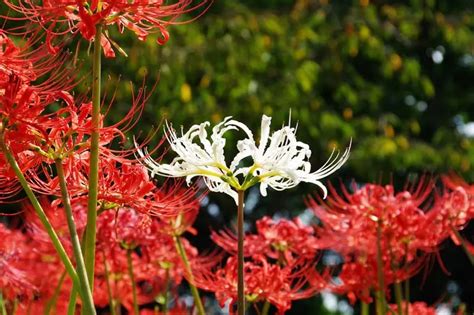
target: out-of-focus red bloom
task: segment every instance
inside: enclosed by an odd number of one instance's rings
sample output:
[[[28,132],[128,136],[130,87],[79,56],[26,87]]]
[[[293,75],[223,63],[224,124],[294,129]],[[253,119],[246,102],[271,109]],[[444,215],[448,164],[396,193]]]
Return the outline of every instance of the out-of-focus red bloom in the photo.
[[[0,286],[2,289],[3,298],[7,300],[13,300],[19,296],[23,296],[31,298],[35,288],[33,284],[29,282],[27,273],[22,270],[20,270],[15,266],[19,258],[21,252],[25,249],[23,245],[25,242],[25,236],[21,233],[7,228],[2,224],[0,224],[0,239],[2,240],[0,243]]]
[[[457,175],[451,174],[451,175],[441,177],[446,188],[443,194],[436,199],[431,216],[433,225],[430,228],[434,229],[439,242],[443,241],[446,237],[450,236],[453,241],[459,246],[461,242],[455,232],[457,230],[462,230],[474,216],[474,185],[470,185]]]
[[[186,231],[196,236],[197,232],[193,227],[193,225],[199,213],[200,207],[200,200],[204,195],[196,196],[196,191],[192,188],[182,188],[178,186],[175,188],[171,188],[172,191],[177,191],[173,194],[184,198],[176,198],[175,202],[173,202],[177,208],[181,207],[182,211],[178,212],[174,215],[170,215],[160,216],[160,221],[163,223],[161,227],[161,232],[173,236],[181,237]],[[189,196],[194,192],[194,197]]]
[[[362,262],[360,258],[359,261],[351,261],[349,260],[343,264],[341,270],[337,276],[337,280],[326,287],[328,289],[337,294],[346,294],[351,304],[355,304],[357,300],[361,300],[367,303],[371,303],[372,299],[370,295],[370,290],[373,289],[377,290],[379,286],[377,275],[377,264],[375,259],[368,259]],[[423,261],[421,260],[416,264],[412,264],[401,269],[393,270],[393,266],[387,263],[383,266],[384,280],[387,285],[408,277],[418,272],[422,266]]]
[[[316,255],[318,246],[318,241],[314,233],[314,228],[304,225],[299,218],[291,220],[283,219],[276,221],[268,217],[264,217],[256,222],[257,234],[246,235],[244,242],[244,256],[248,257],[254,255],[265,255],[273,259],[280,260],[282,264],[291,263],[296,259],[304,258],[310,260],[314,259]],[[228,230],[223,230],[218,232],[212,232],[211,237],[213,241],[230,254],[237,255],[237,236]]]
[[[49,240],[45,241],[36,235],[37,230],[28,228],[23,232],[18,229],[7,229],[0,223],[0,236],[2,239],[0,246],[0,285],[3,297],[6,301],[6,305],[7,309],[13,310],[13,305],[17,304],[17,310],[14,314],[28,314],[32,311],[42,313],[47,305],[50,301],[64,271],[52,245]],[[66,312],[67,306],[67,298],[72,285],[69,279],[64,279],[61,287],[58,291],[59,297],[55,308],[59,314]]]
[[[269,263],[266,257],[261,255],[254,255],[251,261],[245,261],[244,266],[245,297],[248,302],[253,303],[263,302],[267,301],[275,306],[278,310],[279,314],[282,314],[291,307],[291,302],[295,300],[307,298],[313,295],[324,287],[320,282],[320,287],[309,284],[309,275],[313,273],[312,265],[302,265],[298,268],[294,265],[289,265],[282,267],[276,264]],[[218,301],[222,307],[230,300],[233,305],[237,300],[237,258],[234,256],[228,258],[224,266],[213,270],[209,269],[201,269],[195,270],[194,276],[196,285],[202,289],[215,292]]]
[[[166,28],[168,25],[185,23],[176,20],[181,16],[197,10],[202,9],[198,16],[204,13],[211,1],[205,0],[197,3],[193,0],[177,0],[170,4],[161,0],[118,0],[96,1],[54,0],[44,1],[28,0],[12,1],[8,0],[4,2],[12,9],[19,12],[32,22],[40,24],[48,33],[48,43],[51,50],[56,51],[50,42],[54,37],[79,32],[86,40],[93,40],[96,32],[96,26],[100,24],[108,26],[117,25],[119,31],[122,32],[127,29],[135,33],[139,40],[145,40],[149,34],[158,33],[157,43],[162,44],[167,42],[169,34]],[[107,57],[115,57],[112,45],[117,46],[109,37],[108,32],[104,31],[101,44]]]
[[[432,182],[425,183],[421,182],[415,191],[403,191],[395,194],[393,186],[383,186],[368,184],[351,194],[343,188],[343,195],[338,195],[331,186],[331,195],[326,203],[318,202],[312,198],[309,203],[323,224],[322,228],[317,228],[321,246],[332,249],[344,255],[376,256],[377,226],[381,228],[383,252],[390,252],[395,260],[405,259],[411,261],[417,257],[417,253],[420,249],[428,251],[433,250],[436,245],[430,243],[430,232],[422,228],[429,218],[422,207],[432,189]]]
[[[433,238],[433,242],[440,243],[450,236],[455,243],[459,245],[459,241],[455,233],[456,230],[462,230],[473,217],[474,219],[474,202],[471,202],[472,198],[463,187],[460,186],[451,191],[447,190],[441,195],[436,196],[436,197],[432,210],[428,212],[429,221],[425,228],[429,229],[431,231]]]
[[[98,217],[97,246],[98,251],[95,274],[94,302],[101,307],[109,305],[108,284],[111,288],[113,299],[126,308],[131,312],[133,308],[132,288],[127,266],[127,250],[132,256],[134,275],[138,291],[139,304],[142,305],[153,302],[157,296],[164,293],[168,287],[172,290],[182,282],[183,277],[187,276],[180,257],[176,250],[173,236],[165,233],[162,228],[164,224],[156,218],[147,216],[132,209],[109,210],[104,212]],[[208,268],[213,257],[200,257],[196,248],[182,238],[183,245],[192,266],[204,269]],[[104,265],[107,264],[107,273]]]
[[[408,314],[421,315],[436,315],[436,309],[433,307],[428,306],[426,303],[422,302],[415,302],[413,303],[409,303],[408,308]],[[398,306],[395,304],[390,304],[389,306],[391,310],[391,311],[387,312],[387,315],[396,313],[397,315],[398,311]],[[407,301],[403,301],[402,306],[403,312],[405,312],[407,305],[406,306]]]
[[[368,299],[367,293],[371,288],[385,291],[385,288],[378,288],[377,269],[377,244],[380,243],[385,286],[409,278],[420,270],[425,260],[425,255],[436,250],[437,242],[433,240],[433,232],[426,228],[430,219],[423,208],[433,187],[433,181],[422,181],[412,189],[396,193],[392,185],[384,186],[369,184],[350,193],[343,188],[339,195],[331,185],[331,193],[326,202],[312,199],[308,201],[323,225],[317,228],[320,246],[336,251],[343,257],[345,263],[339,278],[343,281],[340,285],[332,288],[337,292],[341,293],[346,292],[353,302],[357,298]]]

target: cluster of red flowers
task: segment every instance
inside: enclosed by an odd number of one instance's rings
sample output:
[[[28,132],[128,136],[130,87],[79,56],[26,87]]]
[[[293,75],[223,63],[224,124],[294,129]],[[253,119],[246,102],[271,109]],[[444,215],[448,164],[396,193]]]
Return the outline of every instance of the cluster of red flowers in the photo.
[[[175,226],[175,230],[168,227],[170,221],[162,221],[128,208],[121,207],[113,210],[108,210],[99,216],[97,227],[97,257],[94,286],[94,300],[97,307],[123,307],[132,313],[132,283],[138,287],[137,293],[139,305],[149,304],[161,299],[176,299],[175,305],[178,310],[184,311],[184,305],[178,301],[179,295],[177,289],[187,272],[176,248],[175,237],[182,232],[182,226]],[[65,313],[68,306],[68,298],[73,284],[65,277],[65,271],[56,255],[47,235],[35,215],[29,204],[24,204],[21,218],[17,218],[18,226],[8,228],[0,223],[0,236],[2,240],[0,247],[0,269],[2,273],[0,280],[0,286],[3,299],[11,302],[11,307],[17,309],[17,314],[26,314],[31,311],[43,312],[48,308],[54,308],[59,313]],[[61,205],[54,201],[50,203],[45,197],[42,201],[43,207],[69,253],[71,249],[67,227]],[[215,256],[200,257],[196,248],[184,239],[181,240],[192,266],[198,265],[202,269],[213,263]],[[84,231],[87,207],[78,199],[74,204],[74,212],[79,234]],[[199,204],[195,201],[187,207],[193,207],[189,212],[197,213]],[[128,255],[131,259],[133,278],[132,282],[129,267]]]
[[[299,219],[274,221],[267,216],[256,222],[257,234],[246,235],[244,243],[244,256],[248,258],[244,265],[245,283],[245,293],[247,301],[257,306],[257,303],[269,303],[275,306],[281,314],[291,308],[291,301],[310,297],[325,287],[325,277],[319,274],[315,269],[314,259],[317,253],[317,245],[313,227],[304,225]],[[233,304],[237,299],[237,241],[236,236],[226,229],[220,232],[213,232],[211,238],[230,255],[222,266],[217,264],[212,270],[206,269],[195,270],[195,281],[197,286],[203,289],[215,292],[217,300],[223,307],[228,300]]]
[[[64,169],[64,174],[78,234],[82,235],[86,226],[89,164],[91,141],[91,103],[78,103],[68,91],[74,84],[74,78],[62,66],[65,61],[62,55],[51,56],[44,47],[30,53],[31,41],[27,41],[25,48],[19,47],[4,33],[0,33],[0,131],[2,149],[0,153],[1,203],[15,203],[23,199],[19,182],[5,151],[11,152],[14,162],[25,176],[27,183],[40,198],[40,203],[67,253],[71,255],[72,247],[61,196],[60,184],[54,165],[59,161]],[[123,132],[134,125],[136,117],[141,111],[147,97],[141,90],[135,98],[128,114],[118,123],[105,127],[101,116],[99,145],[100,149],[99,185],[98,198],[100,215],[97,222],[97,261],[95,265],[94,300],[97,307],[105,307],[113,301],[112,307],[123,307],[132,311],[132,283],[137,286],[137,297],[139,305],[150,303],[159,297],[173,294],[173,298],[177,298],[177,287],[187,273],[175,244],[177,238],[191,227],[197,215],[199,204],[195,189],[182,189],[180,183],[167,184],[157,188],[142,164],[132,159],[134,151],[118,151],[111,149],[112,143],[127,141]],[[8,228],[0,223],[0,290],[3,308],[20,314],[55,309],[59,313],[66,313],[72,283],[66,274],[46,231],[29,203],[22,202],[20,214],[9,219],[19,223]],[[180,240],[190,262],[205,266],[209,258],[197,256],[197,250],[184,239]],[[171,304],[182,311],[185,306],[178,300]]]
[[[459,230],[463,229],[472,218],[472,194],[467,184],[462,182],[459,178],[445,177],[446,188],[442,194],[435,192],[435,183],[430,180],[421,180],[419,184],[397,193],[392,185],[385,186],[370,184],[359,187],[353,185],[351,193],[342,186],[342,193],[336,192],[335,188],[331,186],[331,193],[327,200],[323,201],[319,198],[311,198],[308,203],[320,221],[320,225],[316,228],[319,238],[318,242],[321,249],[328,249],[336,252],[342,257],[344,262],[338,275],[336,283],[330,286],[331,290],[339,294],[346,294],[353,303],[359,299],[367,303],[372,301],[371,295],[372,291],[380,291],[384,296],[390,293],[389,289],[392,284],[399,284],[415,275],[424,265],[430,255],[437,254],[440,244],[450,236],[456,241],[459,236]],[[422,315],[428,311],[420,311]],[[453,184],[454,179],[457,184]]]
[[[170,37],[166,27],[171,24],[184,23],[177,20],[180,16],[201,9],[198,17],[204,13],[211,2],[207,0],[196,3],[192,0],[177,0],[176,3],[168,4],[162,0],[118,0],[96,1],[54,0],[44,1],[28,0],[12,1],[8,0],[4,2],[12,9],[19,12],[23,15],[20,19],[27,19],[41,26],[47,33],[47,41],[50,51],[57,52],[57,48],[53,46],[52,41],[55,37],[61,37],[69,33],[79,33],[87,40],[92,41],[96,35],[98,26],[106,26],[104,30],[98,30],[101,34],[101,44],[106,57],[115,57],[113,46],[121,51],[117,43],[110,38],[107,26],[116,25],[120,33],[127,29],[135,33],[139,40],[145,40],[149,34],[157,33],[161,34],[156,41],[160,44],[165,44]]]

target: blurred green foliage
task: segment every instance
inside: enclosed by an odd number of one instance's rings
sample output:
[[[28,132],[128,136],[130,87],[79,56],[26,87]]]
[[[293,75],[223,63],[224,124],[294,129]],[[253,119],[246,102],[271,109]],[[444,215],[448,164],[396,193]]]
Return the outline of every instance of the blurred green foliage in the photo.
[[[184,127],[207,120],[216,123],[229,114],[245,122],[254,130],[258,130],[262,113],[271,115],[276,126],[288,121],[290,108],[292,121],[299,121],[298,135],[313,148],[314,161],[319,163],[325,159],[333,147],[343,148],[353,139],[353,154],[346,168],[346,173],[360,181],[374,181],[382,173],[404,176],[407,172],[443,172],[454,169],[473,181],[474,146],[472,140],[458,132],[458,125],[474,119],[474,15],[472,3],[428,0],[396,1],[346,1],[276,0],[272,1],[217,1],[203,17],[193,23],[170,27],[171,39],[164,47],[158,46],[153,39],[139,43],[130,33],[117,39],[129,56],[107,60],[104,69],[111,78],[122,77],[117,92],[118,111],[122,116],[130,99],[130,81],[139,87],[146,76],[148,86],[159,76],[159,82],[151,97],[138,129],[147,129],[151,124],[156,126],[165,118]]]

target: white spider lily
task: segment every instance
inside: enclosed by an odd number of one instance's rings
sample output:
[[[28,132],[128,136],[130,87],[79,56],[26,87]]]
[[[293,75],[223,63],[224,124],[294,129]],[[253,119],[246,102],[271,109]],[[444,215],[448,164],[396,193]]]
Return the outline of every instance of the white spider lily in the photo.
[[[330,175],[340,168],[348,160],[350,149],[350,144],[339,158],[339,152],[335,153],[334,149],[327,162],[322,167],[311,173],[311,165],[309,159],[311,155],[311,151],[308,145],[296,139],[296,127],[284,126],[279,130],[275,131],[270,137],[270,131],[271,117],[263,115],[261,125],[261,137],[258,147],[254,139],[250,138],[245,139],[238,142],[239,153],[231,164],[233,168],[243,159],[250,156],[253,160],[253,166],[239,169],[236,174],[251,175],[260,182],[260,191],[262,196],[266,196],[268,186],[279,191],[291,188],[296,186],[301,182],[305,182],[312,183],[320,187],[324,193],[324,199],[327,195],[327,190],[320,180]],[[245,132],[249,133],[248,128]]]
[[[268,186],[276,190],[283,190],[294,187],[301,182],[307,182],[315,184],[322,189],[326,198],[327,190],[320,180],[332,174],[346,162],[349,156],[350,145],[340,157],[334,150],[326,163],[315,172],[311,172],[311,166],[309,162],[311,151],[308,145],[295,139],[296,128],[289,125],[277,130],[270,137],[270,130],[271,118],[263,114],[261,126],[261,138],[257,147],[252,132],[243,124],[228,117],[214,127],[209,141],[207,132],[208,122],[193,126],[179,137],[174,129],[166,123],[167,131],[166,136],[172,150],[176,152],[178,156],[169,164],[160,164],[153,160],[148,153],[138,149],[138,153],[146,165],[152,172],[152,176],[156,174],[168,177],[185,177],[188,185],[195,176],[202,176],[210,191],[227,193],[238,203],[238,191],[243,191],[259,182],[261,195],[266,196]],[[229,130],[241,130],[246,134],[246,138],[237,142],[237,147],[239,151],[228,168],[224,155],[225,140],[224,133]],[[239,167],[240,162],[249,157],[253,160],[253,165],[249,167]],[[243,176],[243,183],[239,182],[236,176]]]
[[[194,125],[185,133],[179,137],[174,129],[167,122],[166,127],[167,131],[166,136],[172,150],[176,152],[178,156],[169,164],[162,164],[158,163],[149,156],[148,152],[139,150],[138,153],[144,163],[152,172],[152,176],[157,175],[169,177],[186,177],[186,181],[189,186],[193,177],[199,176],[203,177],[206,185],[211,191],[227,193],[237,201],[237,192],[232,189],[231,185],[238,184],[232,174],[236,168],[228,168],[224,156],[224,149],[226,141],[223,136],[226,131],[231,130],[238,130],[245,126],[239,122],[231,119],[231,117],[226,117],[223,121],[212,128],[211,141],[208,140],[208,134],[206,128],[210,125],[208,121],[198,125]]]

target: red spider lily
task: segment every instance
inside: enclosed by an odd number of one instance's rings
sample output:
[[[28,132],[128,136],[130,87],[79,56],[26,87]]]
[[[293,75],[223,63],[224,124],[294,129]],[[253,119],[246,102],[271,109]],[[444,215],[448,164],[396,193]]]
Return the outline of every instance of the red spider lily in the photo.
[[[266,257],[261,255],[254,255],[251,261],[244,262],[245,292],[246,300],[251,303],[263,302],[267,301],[275,306],[278,310],[279,314],[282,314],[291,307],[291,301],[310,297],[323,288],[320,286],[311,286],[309,280],[309,275],[313,274],[312,265],[288,265],[284,267],[267,262]],[[230,300],[233,305],[237,300],[237,258],[233,256],[228,258],[224,266],[215,270],[207,269],[196,269],[194,276],[196,285],[202,289],[215,292],[217,301],[223,306]]]
[[[37,230],[33,229],[27,229],[25,233],[15,230],[7,230],[0,224],[0,236],[2,237],[0,265],[0,282],[2,290],[2,294],[7,298],[7,306],[17,304],[17,310],[14,314],[28,314],[32,311],[42,313],[46,308],[56,290],[57,286],[61,281],[62,285],[58,292],[59,296],[59,300],[56,306],[57,312],[66,312],[67,306],[67,299],[71,286],[71,282],[66,279],[60,280],[64,271],[59,260],[55,255],[55,251],[48,239],[45,243],[42,237],[36,235]]]
[[[300,219],[289,220],[283,219],[275,221],[268,217],[264,217],[256,222],[257,234],[249,235],[245,235],[244,246],[244,256],[248,257],[254,255],[265,255],[270,258],[278,260],[283,264],[292,263],[297,259],[302,258],[312,260],[316,257],[318,240],[314,234],[314,229],[303,224]],[[237,251],[237,236],[228,230],[223,230],[218,232],[212,232],[211,237],[216,244],[232,255],[236,255]]]
[[[431,232],[422,228],[429,219],[422,208],[422,205],[427,199],[432,187],[432,182],[425,183],[421,182],[413,192],[407,191],[395,193],[393,186],[383,186],[368,184],[351,194],[343,188],[343,195],[338,195],[331,186],[331,195],[326,203],[318,202],[312,198],[309,203],[324,226],[318,229],[318,233],[321,237],[320,242],[322,246],[335,250],[346,255],[368,256],[375,257],[376,253],[377,233],[377,228],[379,224],[382,232],[381,242],[387,253],[389,249],[395,260],[405,259],[409,261],[413,260],[420,249],[427,251],[433,250],[436,245],[430,242]]]
[[[372,289],[379,290],[379,284],[377,276],[377,263],[375,258],[361,258],[353,261],[348,259],[342,266],[341,270],[333,282],[326,288],[337,294],[346,294],[350,303],[354,305],[357,300],[361,300],[367,303],[371,303],[373,298],[369,295]],[[393,266],[389,261],[385,261],[383,268],[384,279],[386,285],[409,278],[420,271],[424,263],[424,259],[419,259],[415,263],[398,268],[394,270]],[[382,288],[383,292],[387,288]]]
[[[127,252],[118,245],[110,247],[97,255],[94,286],[94,300],[97,306],[102,307],[109,305],[110,301],[108,290],[110,286],[112,299],[122,305],[131,313],[133,309],[132,284],[128,271],[127,258]],[[138,290],[138,304],[141,305],[153,302],[155,297],[161,292],[165,292],[165,278],[158,272],[158,268],[153,269],[133,251],[132,256],[133,273]],[[104,265],[107,264],[107,273]]]
[[[167,217],[175,217],[196,209],[196,194],[195,189],[183,189],[180,182],[166,183],[158,189],[149,177],[143,165],[121,163],[109,157],[101,160],[99,166],[99,186],[98,197],[101,211],[113,208],[125,207],[132,208],[140,212],[152,215],[159,215]],[[87,198],[89,166],[88,151],[79,155],[75,154],[64,161],[69,192],[72,198],[82,202]],[[40,193],[49,195],[53,194],[60,195],[58,180],[47,163],[42,168],[42,172],[37,171],[28,173],[30,183],[34,190]]]
[[[433,307],[428,306],[427,304],[423,302],[419,302],[409,303],[408,308],[407,307],[407,302],[403,300],[402,307],[404,313],[406,309],[408,309],[408,313],[406,314],[427,315],[436,315],[436,309]],[[387,315],[396,313],[397,315],[398,311],[398,306],[395,304],[390,304],[389,306],[391,310],[387,313]]]
[[[469,195],[463,187],[460,186],[451,191],[445,191],[442,195],[438,195],[433,206],[433,208],[429,213],[429,222],[425,227],[432,232],[433,242],[440,243],[450,236],[457,245],[461,244],[457,235],[457,230],[462,230],[473,217],[474,219],[474,205],[472,195]]]
[[[48,105],[60,99],[70,103],[71,97],[65,90],[74,85],[74,80],[69,71],[63,69],[64,56],[49,57],[46,50],[35,50],[30,52],[31,40],[23,47],[17,46],[0,30],[0,136],[16,158],[19,165],[23,172],[36,168],[41,162],[42,158],[32,150],[32,145],[39,145],[47,135],[46,130],[53,122],[51,118],[42,114]],[[3,154],[0,151],[0,180],[1,184],[0,201],[7,200],[15,196],[20,190],[18,183]],[[32,81],[42,78],[42,83],[36,84]],[[48,79],[44,79],[44,74],[48,74]]]
[[[2,241],[0,244],[0,288],[2,288],[3,299],[12,300],[20,296],[31,297],[35,288],[33,284],[28,279],[27,273],[19,269],[15,266],[18,260],[20,255],[25,248],[23,248],[26,236],[21,233],[7,228],[2,224],[0,224],[0,237]]]
[[[474,194],[474,185],[472,185],[468,183],[461,177],[455,174],[450,174],[448,175],[443,175],[442,177],[442,181],[445,186],[450,190],[454,190],[459,187],[461,187],[465,189],[469,194]]]
[[[450,219],[453,225],[459,227],[465,225],[465,221],[468,221],[474,218],[474,185],[469,184],[460,177],[455,175],[448,176],[443,176],[442,179],[444,184],[449,191],[451,191],[450,202],[451,206],[459,210],[457,214],[451,212]],[[468,204],[467,205],[468,209],[465,209],[466,195]],[[465,193],[464,195],[463,190]]]
[[[161,227],[161,232],[173,236],[180,236],[186,232],[190,232],[191,234],[196,235],[197,231],[192,227],[196,219],[200,209],[200,205],[199,201],[205,195],[204,194],[191,198],[183,198],[181,203],[182,211],[177,213],[174,216],[170,215],[164,216],[160,216],[160,221],[163,223]],[[179,186],[176,190],[176,194],[179,195],[184,194],[184,197],[191,192],[195,193],[194,188],[179,188]],[[176,200],[177,202],[180,200]]]
[[[128,155],[133,155],[135,149],[126,151],[117,151],[108,148],[117,141],[122,142],[127,141],[123,133],[133,127],[137,122],[148,97],[141,88],[139,92],[133,100],[133,106],[126,116],[119,122],[111,126],[105,127],[100,123],[100,151],[101,157],[99,173],[99,199],[102,203],[103,208],[124,206],[131,207],[136,210],[152,214],[175,215],[195,208],[193,189],[189,190],[182,190],[179,183],[168,185],[161,189],[156,188],[142,165],[138,165],[127,159]],[[59,182],[51,165],[58,158],[62,159],[69,193],[72,198],[85,198],[88,191],[89,155],[91,128],[91,104],[87,103],[77,106],[73,102],[69,102],[66,106],[51,114],[45,116],[44,133],[37,145],[29,144],[39,161],[35,168],[32,167],[25,173],[32,187],[37,193],[60,196]]]
[[[65,249],[69,252],[71,252],[71,245],[69,242],[70,238],[64,209],[62,209],[62,204],[60,199],[50,202],[47,197],[42,197],[39,201],[50,222],[63,243]],[[43,228],[43,226],[35,212],[32,206],[29,202],[24,202],[22,206],[22,212],[25,225],[29,232],[34,235],[35,239],[47,243],[51,241],[47,233]],[[86,224],[86,203],[73,202],[72,207],[73,213],[77,228],[78,234],[82,234]]]
[[[116,210],[107,210],[99,216],[98,227],[99,232],[97,236],[98,243],[105,248],[110,247],[110,245],[118,245],[130,249],[149,244],[157,240],[158,237],[159,227],[157,227],[158,222],[156,220],[152,220],[149,216],[135,211],[132,209],[120,208]]]
[[[135,33],[139,40],[145,40],[148,34],[159,33],[157,41],[161,45],[166,43],[169,37],[166,27],[171,24],[180,24],[185,22],[176,21],[180,16],[202,8],[205,9],[198,16],[204,13],[211,1],[205,0],[195,4],[193,0],[176,0],[175,3],[169,4],[161,0],[139,0],[129,1],[125,0],[89,1],[82,2],[73,0],[51,0],[47,1],[22,0],[18,1],[5,1],[10,8],[23,14],[25,18],[41,25],[48,35],[48,45],[53,52],[58,50],[52,46],[51,42],[54,37],[79,32],[87,40],[92,40],[96,32],[96,26],[100,24],[108,26],[116,24],[120,33],[127,29]],[[103,34],[101,44],[107,57],[115,57],[112,45],[117,46],[109,37],[107,30]]]
[[[146,304],[154,301],[157,296],[164,293],[167,289],[178,286],[186,274],[181,259],[176,250],[173,237],[162,232],[161,227],[163,223],[154,218],[146,216],[131,209],[122,209],[116,212],[110,210],[103,213],[98,217],[98,233],[97,237],[98,259],[96,265],[94,299],[97,305],[103,307],[109,304],[108,286],[111,287],[113,298],[129,310],[132,311],[132,293],[126,257],[127,251],[131,251],[134,275],[138,289],[139,305]],[[186,240],[182,240],[185,249],[192,265],[207,268],[212,257],[199,257],[196,249],[189,244]],[[107,264],[107,273],[104,265]]]
[[[338,252],[344,259],[345,263],[339,276],[342,283],[331,288],[339,293],[347,293],[353,303],[356,297],[368,301],[370,289],[385,291],[387,288],[380,288],[377,273],[377,255],[381,255],[382,267],[385,286],[407,279],[419,272],[424,263],[427,254],[436,251],[437,242],[433,238],[433,231],[426,228],[432,218],[422,209],[427,201],[433,185],[432,181],[422,181],[410,190],[395,192],[393,186],[384,186],[368,184],[361,188],[356,188],[352,194],[342,187],[342,194],[338,194],[331,185],[331,193],[326,202],[310,199],[308,203],[313,209],[321,221],[322,226],[316,228],[320,246]],[[378,243],[381,249],[379,254],[378,247]]]

